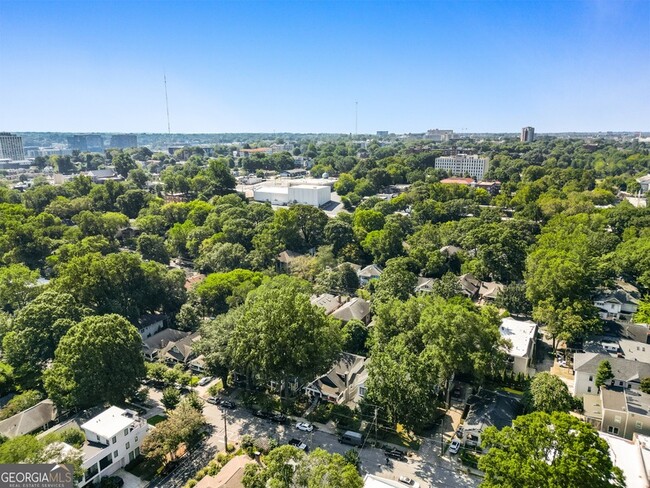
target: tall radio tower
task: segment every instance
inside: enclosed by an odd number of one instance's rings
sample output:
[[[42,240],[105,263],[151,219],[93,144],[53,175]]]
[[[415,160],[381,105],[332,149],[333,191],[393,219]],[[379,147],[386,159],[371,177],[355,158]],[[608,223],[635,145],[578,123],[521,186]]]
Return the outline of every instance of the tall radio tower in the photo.
[[[169,108],[168,99],[167,88],[166,73],[164,73],[164,83],[165,91],[166,111],[167,117],[168,133],[170,136],[171,132],[170,125]]]

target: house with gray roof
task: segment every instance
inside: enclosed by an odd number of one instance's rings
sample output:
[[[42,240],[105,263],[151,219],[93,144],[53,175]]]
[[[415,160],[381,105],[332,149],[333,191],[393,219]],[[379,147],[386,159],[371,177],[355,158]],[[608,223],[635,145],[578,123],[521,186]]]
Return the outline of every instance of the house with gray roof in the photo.
[[[632,285],[621,280],[617,280],[617,287],[612,290],[601,290],[594,299],[594,306],[599,309],[599,314],[602,319],[626,320],[631,321],[633,314],[637,312],[640,296],[638,289]]]
[[[344,322],[347,322],[351,320],[359,320],[363,322],[367,325],[370,321],[370,302],[358,297],[355,297],[341,306],[332,313],[331,316]]]
[[[150,361],[156,361],[162,357],[161,352],[169,345],[177,342],[190,335],[192,333],[182,331],[175,329],[165,329],[143,340],[143,353],[146,359]]]
[[[361,286],[367,285],[371,280],[379,278],[383,272],[383,270],[380,266],[375,264],[371,264],[358,271],[357,274]]]
[[[354,406],[365,394],[365,383],[368,374],[366,368],[367,360],[365,357],[349,353],[341,353],[338,360],[334,363],[329,371],[312,382],[305,387],[306,394],[311,397],[316,397],[331,403],[342,405],[350,405]]]
[[[10,438],[26,435],[42,429],[46,427],[57,418],[57,410],[53,401],[49,399],[45,399],[37,404],[10,417],[4,420],[0,421],[0,434]]]
[[[610,387],[602,387],[598,395],[585,395],[583,399],[585,407],[585,420],[600,431],[631,440],[635,434],[650,435],[650,395],[640,391],[619,387]]]
[[[481,446],[481,433],[488,427],[493,426],[499,429],[511,425],[513,420],[520,413],[521,407],[520,399],[515,395],[501,392],[496,392],[480,389],[478,393],[470,397],[467,402],[469,406],[469,412],[463,425],[463,433],[462,442],[469,447]]]
[[[639,390],[641,380],[650,376],[650,364],[639,361],[616,357],[613,357],[608,354],[586,352],[584,353],[576,353],[573,360],[574,382],[572,394],[580,397],[587,394],[596,394],[598,389],[595,382],[598,367],[602,361],[609,361],[614,377],[607,386],[616,386],[628,389]]]

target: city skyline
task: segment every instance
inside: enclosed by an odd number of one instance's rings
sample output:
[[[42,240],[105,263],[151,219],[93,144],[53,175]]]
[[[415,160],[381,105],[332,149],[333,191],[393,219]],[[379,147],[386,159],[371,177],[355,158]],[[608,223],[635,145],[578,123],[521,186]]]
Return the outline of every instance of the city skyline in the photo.
[[[358,133],[374,133],[380,129],[395,133],[422,132],[435,127],[462,132],[518,132],[523,126],[533,126],[537,132],[649,131],[650,95],[645,85],[650,76],[649,3],[641,1],[555,2],[353,2],[339,3],[253,2],[175,4],[164,2],[95,2],[91,5],[73,2],[0,2],[0,61],[15,74],[0,80],[4,101],[0,116],[0,130],[15,131],[167,133],[163,76],[167,76],[172,133],[294,132],[355,133],[358,101]]]

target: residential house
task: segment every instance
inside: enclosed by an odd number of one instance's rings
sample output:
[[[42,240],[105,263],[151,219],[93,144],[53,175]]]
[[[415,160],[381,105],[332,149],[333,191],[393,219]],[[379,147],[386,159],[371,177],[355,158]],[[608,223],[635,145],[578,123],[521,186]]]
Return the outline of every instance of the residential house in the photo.
[[[56,419],[58,415],[56,405],[50,399],[45,399],[37,404],[14,415],[4,420],[0,421],[0,434],[9,438],[17,437],[35,432],[47,427],[52,422]]]
[[[169,342],[164,348],[160,350],[159,357],[161,360],[171,365],[180,364],[189,366],[190,361],[196,357],[196,355],[193,350],[194,344],[201,339],[199,331],[188,335],[177,341]]]
[[[435,280],[432,278],[428,278],[419,276],[414,290],[416,294],[417,293],[429,293],[433,291],[433,284]]]
[[[351,320],[359,320],[365,323],[366,325],[370,323],[370,303],[362,298],[356,297],[345,303],[333,312],[331,316],[344,322],[347,322]]]
[[[610,356],[609,354],[603,354],[597,353],[585,352],[574,354],[573,362],[574,382],[572,394],[575,396],[581,396],[592,393],[596,394],[598,389],[595,384],[595,381],[598,368],[601,362],[606,360],[610,363],[614,377],[610,382],[608,386],[617,386],[628,389],[638,390],[642,379],[650,376],[650,364],[638,361]]]
[[[610,337],[604,336],[602,337],[596,337],[583,343],[582,349],[586,352],[605,354],[615,357],[621,357],[632,360],[639,361],[650,364],[650,346],[646,343],[619,337]]]
[[[115,181],[119,181],[123,180],[123,177],[115,172],[114,168],[108,168],[106,169],[101,169],[88,171],[80,173],[84,176],[90,177],[93,183],[103,183],[110,180]]]
[[[365,383],[367,376],[367,371],[366,366],[367,360],[365,357],[348,353],[341,353],[339,358],[328,372],[312,382],[305,387],[306,394],[311,397],[316,397],[334,404],[343,405],[355,405],[366,394]]]
[[[207,366],[205,362],[205,355],[200,355],[192,359],[189,363],[189,368],[193,371],[197,373],[202,374],[207,371]]]
[[[78,486],[83,486],[97,483],[102,479],[113,474],[117,470],[123,468],[140,454],[140,448],[148,427],[147,421],[139,417],[136,412],[113,406],[81,425],[87,440],[82,448],[84,477]]]
[[[636,180],[639,184],[640,186],[640,192],[643,194],[648,193],[650,190],[650,174],[641,177]]]
[[[346,299],[340,296],[335,295],[327,293],[325,293],[317,296],[315,295],[311,297],[310,302],[312,304],[320,307],[324,309],[326,316],[332,313],[336,310],[341,307]]]
[[[234,457],[223,466],[216,475],[212,475],[204,476],[195,486],[195,488],[244,488],[243,480],[245,469],[248,464],[253,464],[256,462],[245,455],[240,455]]]
[[[626,488],[648,488],[650,485],[650,437],[638,434],[633,435],[633,439],[630,441],[621,437],[601,432],[599,432],[599,436],[606,441],[609,447],[610,455],[613,463],[622,470],[625,477],[625,482]]]
[[[287,249],[278,254],[276,258],[276,267],[279,272],[289,272],[292,262],[304,255]]]
[[[439,249],[440,253],[441,253],[449,257],[453,257],[454,256],[460,252],[463,251],[462,248],[455,246],[451,245],[447,245],[445,246],[444,246]]]
[[[341,268],[342,267],[346,265],[350,267],[354,272],[358,274],[358,272],[363,268],[359,265],[354,263],[348,262],[344,262],[340,264],[335,268],[340,270]]]
[[[583,399],[585,419],[598,430],[631,440],[634,434],[650,435],[650,395],[640,391],[619,387],[606,386],[601,388],[599,395],[584,395]]]
[[[173,329],[165,329],[148,338],[143,340],[143,353],[146,359],[150,361],[155,361],[162,358],[161,352],[171,343],[174,343],[190,335],[192,333]]]
[[[470,273],[465,274],[460,276],[458,280],[461,288],[461,292],[469,298],[472,299],[476,298],[481,287],[481,281],[474,277],[474,275]]]
[[[532,365],[534,359],[535,347],[537,335],[537,323],[530,321],[522,321],[507,317],[502,320],[499,330],[502,338],[509,340],[512,345],[508,350],[509,358],[509,363],[512,367],[512,371],[516,374],[532,375],[534,372]]]
[[[295,169],[291,169],[283,171],[280,174],[281,177],[294,178],[304,178],[307,174],[307,170],[303,168],[293,168]]]
[[[138,322],[138,329],[142,339],[146,339],[151,337],[158,332],[160,332],[165,326],[165,321],[167,320],[167,316],[164,314],[146,314],[141,316]]]
[[[594,300],[594,304],[599,310],[599,314],[602,319],[631,320],[634,313],[636,313],[638,307],[640,296],[638,289],[631,284],[618,280],[616,289],[612,290],[603,290],[598,294]]]
[[[361,287],[367,285],[371,280],[379,278],[383,272],[382,268],[378,265],[374,264],[371,264],[359,270],[357,273]]]
[[[504,285],[496,282],[481,282],[481,285],[479,289],[478,293],[480,300],[486,302],[490,302],[495,300],[505,287]]]
[[[511,425],[513,420],[517,417],[521,409],[520,399],[515,395],[500,392],[496,392],[480,389],[476,395],[472,395],[468,400],[469,410],[468,414],[463,425],[463,436],[461,440],[465,446],[472,447],[477,447],[481,445],[481,435],[485,428],[493,426],[499,429]]]

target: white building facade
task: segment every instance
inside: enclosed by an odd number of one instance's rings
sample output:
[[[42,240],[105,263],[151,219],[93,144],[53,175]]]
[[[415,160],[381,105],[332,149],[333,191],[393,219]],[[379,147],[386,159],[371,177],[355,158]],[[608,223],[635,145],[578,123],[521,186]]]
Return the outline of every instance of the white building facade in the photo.
[[[140,448],[148,429],[147,421],[139,417],[136,412],[113,406],[80,426],[86,435],[86,442],[82,448],[84,477],[79,484],[80,487],[97,482],[124,467],[136,458],[140,453]]]
[[[461,176],[467,174],[477,180],[482,180],[484,175],[489,169],[489,158],[476,155],[467,155],[459,154],[461,155],[438,157],[435,161],[435,168],[450,172],[452,175]]]
[[[297,185],[293,186],[264,186],[254,189],[254,200],[261,202],[268,202],[274,205],[287,205],[291,203],[305,204],[319,207],[327,203],[331,200],[331,189],[329,186],[309,185]]]
[[[25,159],[22,137],[7,133],[2,132],[0,135],[0,159],[8,159],[16,161],[23,160]]]

